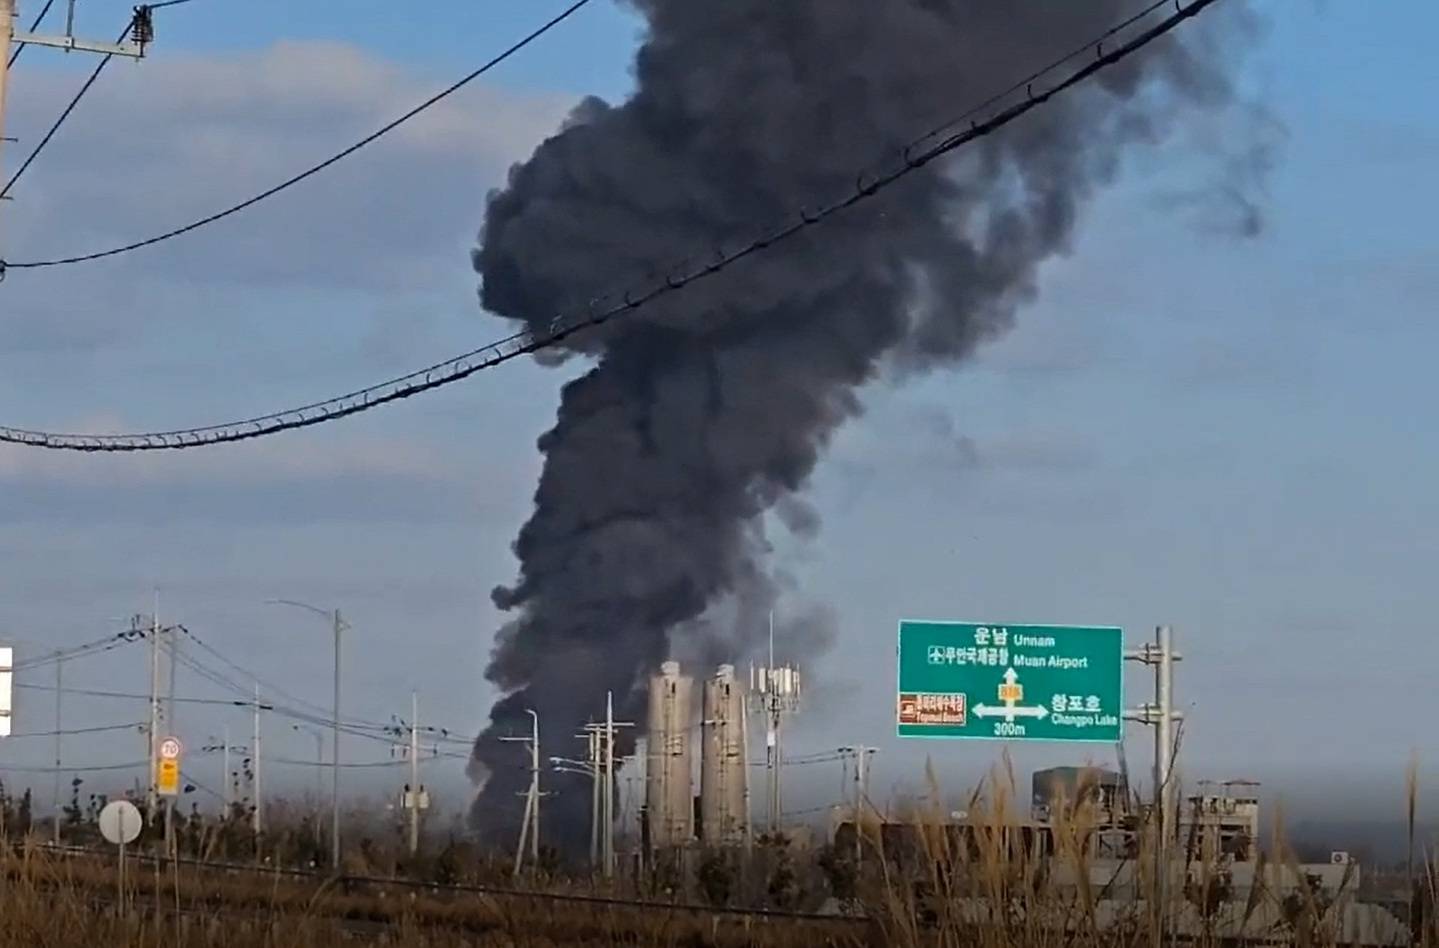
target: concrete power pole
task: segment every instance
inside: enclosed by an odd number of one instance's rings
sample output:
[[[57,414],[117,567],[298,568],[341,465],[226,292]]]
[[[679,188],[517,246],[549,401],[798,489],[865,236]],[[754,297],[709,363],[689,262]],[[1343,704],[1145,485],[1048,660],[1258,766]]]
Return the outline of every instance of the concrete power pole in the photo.
[[[419,845],[420,795],[418,764],[419,745],[418,740],[418,697],[416,692],[412,692],[412,713],[410,731],[410,782],[407,788],[406,801],[409,811],[409,827],[408,848],[411,856],[417,855]]]
[[[156,817],[158,798],[157,778],[158,734],[161,714],[159,692],[160,664],[160,627],[158,615],[158,592],[155,596],[155,611],[151,618],[150,647],[150,692],[147,760],[149,771],[149,778],[146,797],[147,823],[154,824]]]
[[[231,772],[231,740],[229,727],[227,724],[222,731],[223,749],[222,759],[224,816],[227,821],[230,816],[234,801],[233,786],[233,778]]]
[[[540,751],[539,720],[537,712],[532,709],[526,709],[532,720],[532,735],[528,737],[509,736],[501,737],[501,741],[527,743],[530,751],[530,785],[525,794],[526,803],[516,851],[513,872],[516,877],[522,872],[527,843],[533,865],[538,865],[540,821],[539,803],[541,795],[540,784]]]
[[[55,737],[54,745],[55,759],[55,772],[53,780],[54,842],[58,847],[61,841],[62,800],[61,793],[62,742],[63,722],[63,674],[64,652],[59,650],[56,654]]]
[[[6,140],[4,136],[10,51],[14,34],[14,22],[16,14],[16,0],[0,0],[0,156],[3,156],[3,149]],[[3,169],[3,160],[0,160],[0,178],[4,178]]]
[[[1153,768],[1156,884],[1155,912],[1157,929],[1162,932],[1165,921],[1164,912],[1171,868],[1169,838],[1177,829],[1176,789],[1174,785],[1175,747],[1173,725],[1183,720],[1183,713],[1174,709],[1173,684],[1173,665],[1184,657],[1174,649],[1172,628],[1166,625],[1157,627],[1154,642],[1125,653],[1125,659],[1153,666],[1155,670],[1155,692],[1153,702],[1125,712],[1125,718],[1155,727],[1155,747]]]
[[[600,737],[598,732],[592,729],[586,731],[587,747],[587,763],[590,769],[592,788],[592,808],[590,862],[592,871],[600,867],[600,841],[601,827],[600,804],[601,799],[600,752]]]
[[[844,756],[852,755],[855,759],[854,790],[854,800],[852,814],[855,832],[855,852],[856,864],[860,861],[862,854],[861,846],[862,836],[861,830],[862,814],[869,797],[869,779],[870,775],[869,758],[878,752],[878,748],[859,745],[839,748],[839,753]]]
[[[256,858],[259,859],[260,839],[263,827],[263,810],[261,772],[262,768],[260,685],[256,682],[254,690],[252,754],[253,810],[252,825],[256,849]]]
[[[332,794],[331,805],[331,869],[338,874],[341,870],[340,753],[341,659],[341,636],[344,625],[340,610],[336,608],[333,615],[334,674],[333,681],[332,758],[331,764]]]
[[[179,626],[172,625],[165,630],[167,641],[168,671],[168,686],[165,710],[165,725],[168,734],[174,735],[176,726],[175,709],[175,697],[179,642],[178,636]],[[165,841],[167,852],[172,858],[176,853],[176,842],[174,828],[175,797],[167,796],[165,800]]]

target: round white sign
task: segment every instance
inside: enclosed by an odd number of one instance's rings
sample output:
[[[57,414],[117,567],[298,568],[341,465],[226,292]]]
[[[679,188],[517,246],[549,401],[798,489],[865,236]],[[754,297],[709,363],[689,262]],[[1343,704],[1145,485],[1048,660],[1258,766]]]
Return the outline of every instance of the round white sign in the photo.
[[[139,810],[130,802],[123,800],[109,802],[102,810],[99,816],[99,828],[102,835],[108,842],[117,845],[126,845],[135,841],[140,834],[143,824],[143,819]]]
[[[167,760],[176,760],[180,758],[182,751],[182,744],[177,738],[169,737],[162,741],[159,748],[160,758]]]

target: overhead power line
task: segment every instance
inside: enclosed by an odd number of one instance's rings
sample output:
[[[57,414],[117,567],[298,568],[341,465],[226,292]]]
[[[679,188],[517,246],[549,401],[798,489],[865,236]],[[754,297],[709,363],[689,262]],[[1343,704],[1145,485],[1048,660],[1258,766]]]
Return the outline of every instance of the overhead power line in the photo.
[[[53,774],[54,773],[85,773],[128,770],[146,767],[147,761],[141,760],[127,763],[91,766],[28,766],[0,765],[0,772]]]
[[[0,191],[0,200],[5,200],[15,185],[45,149],[82,100],[98,80],[106,67],[114,57],[114,53],[108,53],[100,59],[88,78],[66,107]],[[124,43],[134,29],[135,23],[133,19],[124,29],[116,40],[117,44]],[[3,278],[4,266],[0,262],[0,278]]]
[[[181,626],[182,633],[203,650],[234,671],[240,674],[250,681],[259,683],[267,693],[281,697],[300,708],[308,709],[319,715],[327,716],[324,723],[330,724],[329,716],[333,711],[316,703],[300,698],[230,659],[186,628]],[[341,724],[359,727],[385,728],[389,725],[373,721],[357,719],[347,721],[342,719]],[[230,682],[231,687],[241,687]]]
[[[103,251],[50,260],[19,262],[0,261],[0,278],[7,269],[38,269],[77,264],[113,257],[158,244],[190,233],[246,210],[322,172],[361,150],[472,83],[529,46],[589,4],[592,0],[576,0],[569,7],[482,65],[451,85],[347,148],[249,199],[186,225],[155,236]]]
[[[32,23],[29,32],[33,33],[40,27],[57,0],[47,0],[41,11]],[[23,51],[29,44],[25,43],[19,43],[10,57],[7,68],[13,68]]]
[[[143,640],[148,633],[142,629],[130,629],[69,649],[64,649],[32,659],[14,663],[12,670],[16,672],[32,670],[61,662],[104,653],[136,641]]]
[[[13,688],[83,696],[149,701],[153,700],[153,695],[145,694],[104,690],[64,687],[16,682]],[[177,696],[172,699],[166,698],[177,703],[255,708],[254,700],[235,700]],[[259,706],[260,710],[275,711],[274,706],[262,702]]]
[[[545,330],[528,329],[407,375],[309,405],[231,423],[151,433],[95,435],[55,433],[0,426],[0,442],[73,452],[129,452],[185,449],[251,439],[329,422],[458,382],[481,371],[554,346],[573,335],[632,312],[796,236],[873,197],[904,178],[970,142],[988,136],[1106,68],[1124,60],[1219,1],[1195,0],[1185,7],[1175,0],[1175,13],[1109,50],[1104,45],[1119,31],[1138,22],[1133,17],[1034,75],[1041,78],[1091,50],[1096,57],[1047,89],[1034,89],[1036,79],[1021,82],[1025,97],[982,120],[954,119],[902,149],[896,162],[884,169],[859,173],[853,191],[823,207],[802,209],[786,223],[734,251],[720,250],[709,264],[686,264],[658,282],[623,292],[618,303],[605,296],[593,300],[585,313],[556,316]]]
[[[6,736],[7,740],[30,738],[81,735],[138,729],[145,727],[145,722],[132,722],[128,723],[45,731],[14,733]]]

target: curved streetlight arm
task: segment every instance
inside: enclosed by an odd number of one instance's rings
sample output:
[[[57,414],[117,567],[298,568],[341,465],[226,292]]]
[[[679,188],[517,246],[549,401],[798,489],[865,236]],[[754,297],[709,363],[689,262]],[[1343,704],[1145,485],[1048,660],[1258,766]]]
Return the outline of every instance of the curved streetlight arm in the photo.
[[[286,599],[267,599],[264,604],[271,605],[284,605],[307,610],[328,620],[334,620],[337,610],[326,610],[301,601]],[[348,627],[341,619],[342,628]]]

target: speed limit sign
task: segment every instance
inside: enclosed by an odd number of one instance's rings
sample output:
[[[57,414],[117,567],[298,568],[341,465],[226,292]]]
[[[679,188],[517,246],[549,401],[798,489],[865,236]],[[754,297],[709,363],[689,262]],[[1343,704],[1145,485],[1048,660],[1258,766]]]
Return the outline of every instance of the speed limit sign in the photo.
[[[178,760],[182,753],[183,748],[181,742],[176,738],[172,737],[168,737],[161,742],[159,749],[159,755],[162,760]]]

